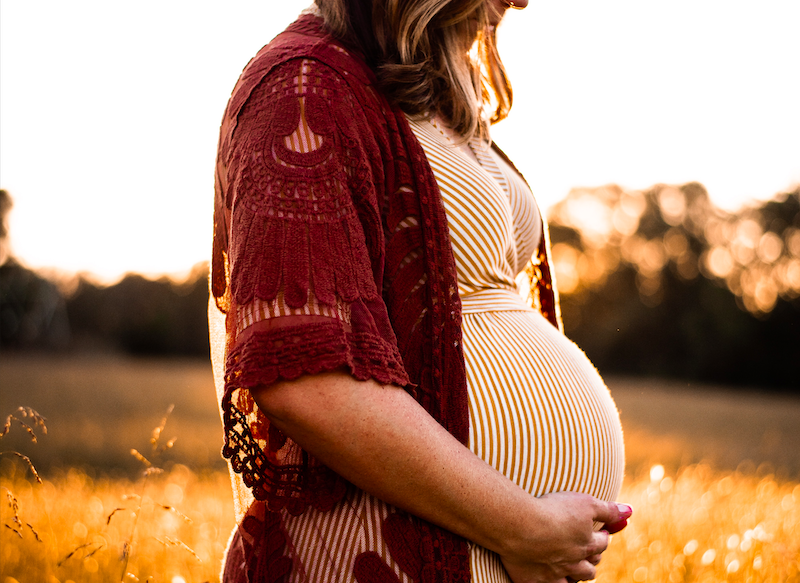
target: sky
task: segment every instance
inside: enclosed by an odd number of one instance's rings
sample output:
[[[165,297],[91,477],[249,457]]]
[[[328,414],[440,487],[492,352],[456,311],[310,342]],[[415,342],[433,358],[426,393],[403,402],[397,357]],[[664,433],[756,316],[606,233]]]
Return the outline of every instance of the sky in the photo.
[[[210,248],[214,161],[219,123],[232,87],[246,62],[311,0],[137,1],[2,0],[0,7],[0,188],[8,189],[15,202],[10,218],[11,252],[27,266],[64,272],[87,272],[100,281],[111,282],[128,272],[180,275],[208,257]],[[800,183],[800,46],[797,42],[800,4],[797,0],[670,0],[532,0],[527,10],[509,12],[499,32],[499,47],[515,89],[515,106],[509,119],[495,127],[493,137],[525,174],[541,206],[548,208],[574,188],[614,184],[641,190],[658,183],[702,182],[716,204],[728,210],[771,197]]]

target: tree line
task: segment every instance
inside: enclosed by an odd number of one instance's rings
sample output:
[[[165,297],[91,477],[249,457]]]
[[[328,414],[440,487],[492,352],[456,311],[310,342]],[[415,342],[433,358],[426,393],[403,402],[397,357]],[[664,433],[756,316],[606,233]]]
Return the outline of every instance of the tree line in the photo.
[[[701,184],[690,183],[680,186],[658,185],[646,191],[627,191],[616,186],[575,190],[549,211],[549,222],[555,272],[561,293],[561,305],[566,334],[581,346],[602,373],[658,376],[800,392],[800,188],[731,214],[714,207]],[[100,350],[142,355],[209,356],[206,314],[208,297],[207,264],[197,265],[186,280],[179,283],[165,277],[153,280],[132,273],[113,286],[101,286],[79,276],[67,293],[53,281],[27,269],[3,251],[0,269],[0,345],[5,350]]]
[[[735,213],[726,213],[712,204],[704,187],[696,182],[678,186],[658,185],[646,191],[627,191],[615,186],[575,190],[551,210],[550,231],[566,334],[582,347],[601,372],[665,377],[787,390],[800,392],[800,187]]]

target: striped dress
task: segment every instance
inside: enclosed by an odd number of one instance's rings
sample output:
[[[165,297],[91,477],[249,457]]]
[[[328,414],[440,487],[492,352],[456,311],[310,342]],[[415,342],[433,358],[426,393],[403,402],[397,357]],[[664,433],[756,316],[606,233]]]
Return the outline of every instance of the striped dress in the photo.
[[[610,501],[617,497],[622,479],[624,453],[617,410],[602,380],[584,354],[518,294],[515,276],[524,268],[542,237],[539,211],[525,182],[494,154],[474,142],[471,149],[456,147],[443,129],[428,121],[411,123],[432,168],[444,199],[458,274],[458,285],[463,307],[463,343],[467,367],[470,423],[469,446],[474,453],[533,495],[565,490],[582,491]],[[359,553],[374,552],[383,558],[400,583],[415,583],[392,558],[382,534],[382,523],[395,508],[357,488],[354,494],[324,513],[311,507],[298,516],[281,510],[282,526],[293,545],[294,566],[287,583],[327,582],[357,583],[352,568]],[[263,322],[284,317],[324,316],[348,322],[351,315],[346,305],[325,306],[312,296],[303,308],[289,308],[280,293],[273,301],[256,300],[239,307],[237,335]],[[210,298],[209,321],[215,379],[220,401],[224,390],[224,349],[226,341],[224,318]],[[496,555],[474,544],[471,548],[472,583],[511,583]],[[323,143],[308,127],[300,98],[301,125],[284,140],[287,150],[309,154]],[[237,523],[241,523],[249,513],[261,511],[239,473],[231,472]],[[297,78],[299,95],[311,63],[303,59]]]
[[[445,127],[433,120],[410,122],[428,158],[443,196],[458,273],[458,286],[463,308],[463,343],[467,369],[470,423],[469,446],[474,453],[534,496],[559,491],[581,491],[609,501],[617,498],[621,485],[624,467],[624,447],[618,412],[608,390],[587,356],[521,297],[515,279],[531,258],[542,238],[540,215],[528,186],[497,154],[475,139],[467,144],[457,145]],[[470,550],[473,583],[506,583],[510,582],[496,554],[474,544]]]

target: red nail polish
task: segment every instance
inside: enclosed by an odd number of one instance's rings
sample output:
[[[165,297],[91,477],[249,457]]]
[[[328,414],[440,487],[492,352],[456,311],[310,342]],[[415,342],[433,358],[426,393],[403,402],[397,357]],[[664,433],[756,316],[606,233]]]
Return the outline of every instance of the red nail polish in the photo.
[[[614,523],[606,524],[604,525],[603,530],[607,531],[610,534],[614,534],[624,529],[627,525],[627,519],[623,519]]]

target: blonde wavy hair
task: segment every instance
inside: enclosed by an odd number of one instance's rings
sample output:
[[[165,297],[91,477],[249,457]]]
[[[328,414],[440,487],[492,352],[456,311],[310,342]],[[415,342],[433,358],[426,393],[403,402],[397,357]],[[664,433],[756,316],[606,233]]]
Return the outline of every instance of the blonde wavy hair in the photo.
[[[362,53],[377,75],[382,89],[392,101],[411,117],[438,114],[459,135],[467,139],[473,136],[488,137],[488,125],[495,123],[507,117],[513,101],[512,89],[496,48],[496,29],[490,25],[486,0],[315,0],[324,20],[334,36]]]

